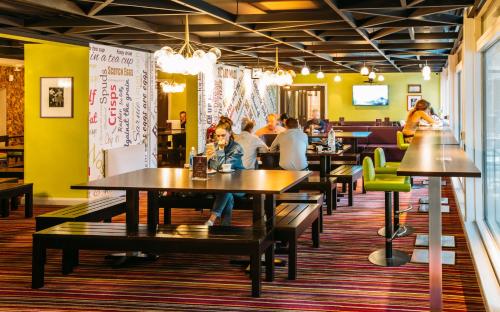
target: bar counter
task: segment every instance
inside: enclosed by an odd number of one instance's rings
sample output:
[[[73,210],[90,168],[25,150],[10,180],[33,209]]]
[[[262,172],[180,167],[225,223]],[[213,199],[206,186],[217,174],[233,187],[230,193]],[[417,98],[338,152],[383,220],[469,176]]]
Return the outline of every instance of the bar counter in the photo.
[[[469,177],[478,178],[482,176],[480,171],[461,148],[449,129],[440,130],[430,127],[418,129],[397,171],[397,175],[402,176],[429,176],[429,267],[430,289],[430,307],[431,311],[442,311],[442,256],[441,252],[442,248],[441,243],[442,224],[441,217],[441,177]]]

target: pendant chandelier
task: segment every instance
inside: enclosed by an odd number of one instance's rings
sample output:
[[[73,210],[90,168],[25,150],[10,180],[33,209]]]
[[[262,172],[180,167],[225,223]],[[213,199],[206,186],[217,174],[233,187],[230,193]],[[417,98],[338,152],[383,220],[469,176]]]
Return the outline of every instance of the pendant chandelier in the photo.
[[[265,82],[269,85],[285,86],[293,84],[293,79],[296,75],[294,71],[290,70],[286,71],[280,68],[279,63],[278,53],[278,49],[276,46],[276,53],[275,66],[272,71],[266,71],[263,76]]]
[[[173,81],[162,81],[161,83],[160,81],[160,86],[163,92],[166,93],[179,93],[184,91],[186,84],[184,83],[177,83]]]
[[[185,34],[184,43],[177,52],[169,46],[165,46],[155,52],[154,55],[156,63],[160,70],[167,73],[174,73],[186,75],[196,75],[203,71],[210,70],[221,56],[221,51],[217,48],[212,48],[207,52],[200,49],[195,50],[190,42],[189,32],[188,15],[185,15]]]

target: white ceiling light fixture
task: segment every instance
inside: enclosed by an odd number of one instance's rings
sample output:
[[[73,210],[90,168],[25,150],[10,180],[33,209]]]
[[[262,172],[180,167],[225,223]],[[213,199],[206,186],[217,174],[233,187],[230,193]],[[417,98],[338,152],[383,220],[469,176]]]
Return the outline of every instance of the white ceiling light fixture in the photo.
[[[425,80],[429,80],[430,79],[425,79],[426,76],[430,76],[431,72],[431,70],[429,66],[428,67],[427,62],[426,60],[426,64],[422,69],[422,73],[424,77]]]
[[[316,75],[317,79],[324,79],[325,76],[321,69],[321,65],[320,67],[320,71],[316,74],[318,75]]]
[[[376,75],[373,69],[372,67],[372,69],[368,75],[368,79],[373,80],[376,78]]]
[[[342,80],[341,76],[339,74],[337,69],[337,72],[334,78],[334,82],[341,82]]]
[[[185,17],[185,36],[184,43],[176,53],[171,47],[167,46],[163,47],[155,52],[154,55],[157,65],[161,71],[168,73],[176,73],[186,75],[196,75],[203,71],[208,70],[214,65],[221,56],[221,51],[217,48],[212,48],[207,52],[200,49],[195,50],[190,41],[189,34],[188,14]]]
[[[382,82],[383,80],[384,82],[385,78],[381,73],[379,76],[378,74],[378,81]]]
[[[366,66],[366,65],[364,61],[363,66],[360,71],[360,74],[364,76],[370,75],[369,74],[369,70]]]
[[[309,75],[310,73],[310,71],[308,67],[307,66],[306,62],[304,60],[304,65],[302,69],[301,70],[301,74],[304,75]]]

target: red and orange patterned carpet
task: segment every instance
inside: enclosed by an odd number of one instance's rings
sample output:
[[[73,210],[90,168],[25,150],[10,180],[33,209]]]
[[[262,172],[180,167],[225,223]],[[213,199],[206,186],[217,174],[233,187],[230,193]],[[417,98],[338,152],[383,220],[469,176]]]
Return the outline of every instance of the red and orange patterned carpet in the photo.
[[[310,232],[300,238],[298,264],[298,280],[288,281],[285,267],[277,267],[275,282],[263,282],[263,294],[261,298],[250,298],[250,282],[240,266],[230,265],[228,256],[207,256],[176,254],[162,254],[157,262],[123,268],[111,268],[103,257],[107,252],[81,251],[81,264],[71,275],[62,276],[60,270],[60,251],[49,250],[46,268],[46,286],[38,290],[31,290],[31,235],[34,230],[34,219],[24,219],[22,209],[12,212],[9,218],[0,218],[0,311],[262,311],[428,311],[428,265],[410,263],[398,268],[383,268],[372,265],[367,259],[370,252],[384,246],[384,238],[377,235],[377,229],[383,225],[384,201],[383,193],[355,194],[354,207],[346,207],[346,199],[341,200],[339,209],[331,216],[325,216],[320,249],[311,247]],[[450,198],[451,213],[443,215],[443,233],[456,236],[456,265],[443,267],[444,303],[445,311],[485,311],[475,273],[458,216],[450,186],[446,186],[442,194]],[[209,215],[207,210],[202,213],[187,209],[174,211],[173,219],[175,223],[203,223]],[[427,233],[427,215],[413,211],[403,217],[403,221],[415,227],[418,233]],[[402,208],[410,202],[416,207],[419,196],[426,195],[427,190],[423,188],[401,195]],[[414,233],[411,237],[398,239],[394,246],[411,254],[415,239]],[[251,218],[248,212],[235,211],[235,224],[248,224]],[[47,212],[55,207],[35,207],[35,215]],[[141,202],[141,221],[146,222],[144,198]],[[124,222],[121,215],[115,222]]]

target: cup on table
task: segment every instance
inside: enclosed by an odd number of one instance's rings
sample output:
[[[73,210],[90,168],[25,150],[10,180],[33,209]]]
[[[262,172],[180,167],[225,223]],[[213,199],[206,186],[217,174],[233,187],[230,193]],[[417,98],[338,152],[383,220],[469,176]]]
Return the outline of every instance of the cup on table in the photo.
[[[318,145],[316,146],[317,152],[322,152],[323,150],[323,146],[322,145]]]
[[[222,169],[223,172],[227,172],[231,171],[231,164],[223,164],[221,165]]]

